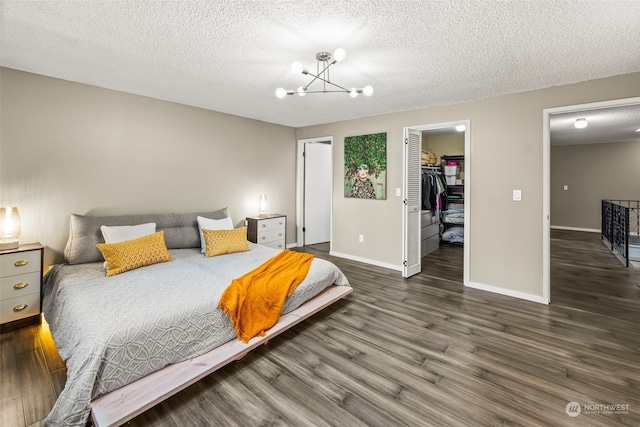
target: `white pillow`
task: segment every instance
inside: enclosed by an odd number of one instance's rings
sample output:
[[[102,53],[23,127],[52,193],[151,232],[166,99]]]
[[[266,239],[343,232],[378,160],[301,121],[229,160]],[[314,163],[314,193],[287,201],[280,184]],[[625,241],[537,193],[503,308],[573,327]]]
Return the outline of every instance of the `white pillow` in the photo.
[[[142,224],[130,226],[101,226],[101,231],[105,241],[105,243],[117,243],[142,237],[152,234],[156,232],[156,223],[145,223],[147,224]]]
[[[100,227],[105,243],[117,243],[142,237],[152,234],[156,232],[156,223],[146,223],[132,226],[102,226]],[[106,260],[103,265],[105,269],[109,269]]]
[[[206,245],[202,229],[212,230],[229,230],[234,228],[233,225],[232,219],[229,217],[224,218],[219,220],[206,218],[205,217],[197,216],[197,220],[199,229],[201,245],[201,253],[206,253]]]

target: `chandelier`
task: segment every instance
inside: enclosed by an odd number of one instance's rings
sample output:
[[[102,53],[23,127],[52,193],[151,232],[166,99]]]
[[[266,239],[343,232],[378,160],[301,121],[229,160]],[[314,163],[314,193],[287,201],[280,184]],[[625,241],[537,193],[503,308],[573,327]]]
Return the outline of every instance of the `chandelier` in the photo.
[[[344,60],[346,56],[345,50],[341,48],[337,48],[333,54],[329,52],[323,51],[316,54],[317,67],[315,75],[304,67],[300,62],[296,61],[291,64],[291,68],[294,73],[301,73],[312,77],[312,80],[305,86],[298,87],[297,90],[287,90],[283,88],[278,88],[275,93],[278,98],[283,98],[287,96],[296,94],[300,96],[304,96],[308,93],[317,93],[346,92],[352,97],[356,97],[361,93],[370,97],[373,93],[373,87],[368,85],[363,88],[353,88],[349,89],[330,81],[330,67],[335,64]],[[315,81],[319,81],[314,90],[308,90]]]

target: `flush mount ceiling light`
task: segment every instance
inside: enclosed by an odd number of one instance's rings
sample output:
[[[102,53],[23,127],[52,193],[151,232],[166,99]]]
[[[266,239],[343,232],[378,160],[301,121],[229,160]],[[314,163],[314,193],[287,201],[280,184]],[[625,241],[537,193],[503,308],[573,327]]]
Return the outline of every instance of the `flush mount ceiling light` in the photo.
[[[455,128],[456,131],[461,132],[465,131],[466,127],[465,125],[456,125]]]
[[[305,86],[298,87],[297,90],[287,90],[283,88],[277,88],[276,93],[277,98],[283,98],[289,95],[297,94],[302,97],[308,93],[321,93],[344,92],[355,98],[361,93],[367,96],[371,96],[374,92],[372,86],[368,85],[363,88],[354,88],[348,89],[330,81],[329,69],[333,65],[344,60],[346,56],[345,50],[339,47],[333,54],[323,51],[316,54],[317,67],[316,74],[311,73],[308,69],[304,68],[300,62],[296,61],[291,64],[291,68],[294,73],[300,73],[313,77],[311,81]],[[309,90],[309,88],[315,81],[319,81],[317,85],[322,87],[314,90]]]
[[[586,118],[579,118],[577,119],[576,119],[574,124],[575,128],[580,128],[578,129],[586,128],[588,124]]]

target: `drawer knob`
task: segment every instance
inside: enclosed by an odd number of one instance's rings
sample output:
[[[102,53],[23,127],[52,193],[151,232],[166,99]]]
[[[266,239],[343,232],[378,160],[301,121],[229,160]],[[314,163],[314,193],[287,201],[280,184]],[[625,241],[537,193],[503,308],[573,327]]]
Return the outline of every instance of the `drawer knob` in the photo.
[[[19,305],[14,307],[13,310],[14,312],[18,312],[22,311],[28,307],[28,305],[26,304],[21,304]]]
[[[264,240],[266,239],[266,236],[262,235],[264,236],[261,236],[261,239]]]
[[[28,286],[28,283],[24,282],[19,282],[21,283],[17,283],[12,287],[16,290],[19,290],[24,288]]]
[[[280,244],[278,244],[278,247],[281,248],[283,246],[280,242]]]
[[[27,265],[29,262],[30,261],[26,260],[22,259],[24,260],[19,260],[14,263],[15,268],[16,267],[19,267]]]
[[[283,222],[281,221],[279,221],[279,225],[283,225]]]
[[[283,234],[281,232],[277,235],[279,236],[282,236]]]
[[[263,223],[262,222],[261,227],[266,227],[266,225],[267,224]]]

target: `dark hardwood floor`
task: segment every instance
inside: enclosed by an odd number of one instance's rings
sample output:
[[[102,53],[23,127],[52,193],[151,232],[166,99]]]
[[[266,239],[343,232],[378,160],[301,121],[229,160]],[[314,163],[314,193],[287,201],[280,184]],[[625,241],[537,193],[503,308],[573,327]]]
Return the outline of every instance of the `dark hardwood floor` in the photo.
[[[305,249],[336,263],[350,279],[354,293],[241,359],[213,374],[131,421],[132,426],[439,426],[589,426],[640,425],[640,270],[624,269],[595,234],[552,230],[552,304],[548,306],[466,288],[462,284],[462,246],[444,245],[424,259],[423,273],[406,280],[397,272],[334,257],[321,250]],[[46,327],[34,326],[0,336],[0,426],[39,426],[64,384],[65,370]],[[567,405],[575,400],[582,412],[574,418],[567,414]]]

